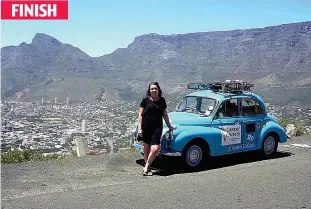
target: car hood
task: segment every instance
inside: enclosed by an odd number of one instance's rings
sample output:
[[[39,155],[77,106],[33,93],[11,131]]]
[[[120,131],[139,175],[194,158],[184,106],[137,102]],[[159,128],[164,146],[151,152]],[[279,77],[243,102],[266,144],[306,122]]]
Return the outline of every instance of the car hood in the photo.
[[[211,117],[209,116],[203,116],[198,114],[185,112],[171,112],[169,113],[168,113],[171,124],[174,125],[179,126],[177,125],[186,126],[199,126],[206,125],[211,123]]]

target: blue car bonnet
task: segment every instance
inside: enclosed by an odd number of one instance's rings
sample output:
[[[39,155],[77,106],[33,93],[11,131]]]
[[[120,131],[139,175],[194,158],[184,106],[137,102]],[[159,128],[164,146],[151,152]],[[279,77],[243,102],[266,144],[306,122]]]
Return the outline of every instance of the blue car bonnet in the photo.
[[[172,112],[168,113],[170,121],[171,121],[172,125],[191,126],[193,126],[206,125],[211,123],[211,117],[209,116],[203,116],[198,114],[185,112]]]

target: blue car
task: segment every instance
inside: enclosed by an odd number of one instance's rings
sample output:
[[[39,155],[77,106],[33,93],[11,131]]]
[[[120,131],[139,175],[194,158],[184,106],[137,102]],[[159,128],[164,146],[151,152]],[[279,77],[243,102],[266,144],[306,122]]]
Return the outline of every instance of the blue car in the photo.
[[[267,113],[264,102],[261,97],[252,92],[251,89],[254,85],[247,82],[228,80],[224,82],[216,82],[208,84],[196,83],[192,83],[188,84],[188,89],[194,90],[184,97],[177,107],[175,111],[168,114],[175,130],[169,131],[164,122],[164,126],[161,141],[159,155],[176,156],[182,156],[186,165],[193,168],[201,166],[204,159],[210,156],[218,156],[250,151],[260,150],[265,157],[270,157],[277,151],[278,143],[284,143],[288,140],[285,131],[278,123],[275,117]],[[143,144],[135,140],[134,145],[138,151],[143,152]],[[132,135],[136,136],[137,132],[137,125]]]

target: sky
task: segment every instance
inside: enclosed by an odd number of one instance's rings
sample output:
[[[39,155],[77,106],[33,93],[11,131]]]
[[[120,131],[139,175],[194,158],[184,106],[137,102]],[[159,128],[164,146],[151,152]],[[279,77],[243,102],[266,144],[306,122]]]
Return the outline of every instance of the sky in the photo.
[[[62,42],[67,43],[79,48],[92,57],[96,57],[111,53],[118,48],[125,48],[134,41],[135,37],[145,34],[154,33],[164,35],[214,31],[224,31],[238,29],[260,28],[277,25],[299,22],[311,21],[311,0],[88,0],[69,0],[69,20],[50,20],[46,21],[40,20],[1,20],[1,47],[12,45],[18,45],[23,42],[31,43],[32,39],[36,33],[45,33],[52,36]]]

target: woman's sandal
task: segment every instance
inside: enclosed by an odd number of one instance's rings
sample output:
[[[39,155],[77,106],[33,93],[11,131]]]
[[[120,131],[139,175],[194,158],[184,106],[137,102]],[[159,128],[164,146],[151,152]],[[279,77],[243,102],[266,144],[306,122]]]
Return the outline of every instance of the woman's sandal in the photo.
[[[144,176],[153,176],[153,172],[152,174],[151,170],[145,171],[143,169],[142,174]]]

